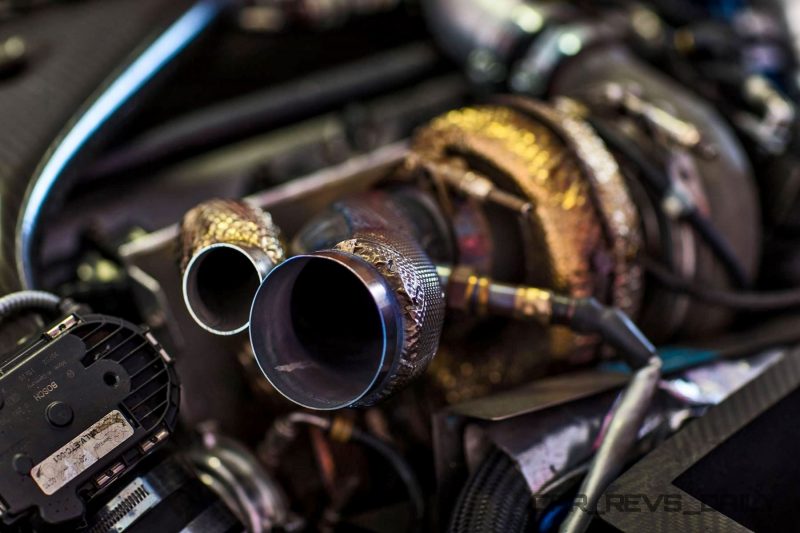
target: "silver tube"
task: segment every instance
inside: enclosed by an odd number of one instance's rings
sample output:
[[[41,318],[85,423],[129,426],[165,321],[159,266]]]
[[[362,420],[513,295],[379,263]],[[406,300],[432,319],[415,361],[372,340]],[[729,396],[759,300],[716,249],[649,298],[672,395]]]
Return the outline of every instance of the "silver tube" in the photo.
[[[639,431],[650,407],[652,398],[656,391],[661,377],[661,359],[654,356],[649,364],[636,372],[628,386],[623,393],[618,404],[614,410],[608,427],[588,472],[578,492],[578,499],[560,529],[561,533],[581,533],[587,529],[591,521],[599,499],[606,488],[616,477],[623,468],[638,437]]]
[[[186,214],[182,222],[180,236],[182,252],[181,264],[184,301],[191,316],[204,329],[218,335],[232,335],[243,331],[247,328],[252,300],[260,284],[272,268],[284,260],[285,253],[278,228],[274,224],[269,214],[245,202],[228,200],[212,200],[194,208]]]
[[[290,525],[294,519],[290,511],[287,498],[283,490],[268,472],[260,465],[256,457],[249,450],[239,443],[222,435],[208,424],[200,428],[201,436],[200,442],[189,450],[188,458],[201,481],[217,494],[247,527],[247,531],[259,533],[281,529]]]
[[[535,2],[530,0],[472,0],[468,2],[461,0],[423,0],[422,5],[426,19],[439,45],[454,59],[465,65],[472,80],[481,83],[496,83],[504,80],[512,63],[520,52],[543,29],[550,19],[571,8],[560,3]]]
[[[265,376],[278,391],[293,402],[311,409],[330,410],[351,406],[371,405],[394,393],[423,372],[437,350],[444,318],[444,296],[435,268],[414,237],[413,224],[394,209],[390,196],[380,192],[374,192],[349,201],[337,203],[331,210],[311,222],[295,247],[301,250],[323,249],[293,257],[274,269],[267,277],[255,295],[250,318],[250,335],[255,358]]]

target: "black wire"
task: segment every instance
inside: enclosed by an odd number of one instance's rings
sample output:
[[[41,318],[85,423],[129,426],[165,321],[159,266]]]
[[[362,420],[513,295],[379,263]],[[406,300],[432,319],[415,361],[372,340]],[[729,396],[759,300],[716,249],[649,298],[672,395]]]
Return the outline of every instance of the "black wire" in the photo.
[[[425,503],[423,491],[412,469],[399,452],[380,439],[354,426],[351,430],[351,440],[366,445],[381,455],[391,464],[406,487],[414,514],[410,529],[415,532],[419,529],[425,513]],[[299,412],[288,416],[286,420],[291,424],[305,424],[317,427],[327,432],[331,431],[332,423],[330,419],[322,416]]]
[[[642,176],[650,187],[655,190],[658,195],[663,195],[668,191],[671,184],[668,176],[659,168],[651,163],[650,159],[633,143],[628,141],[624,136],[620,134],[613,128],[608,126],[601,120],[596,119],[588,116],[587,120],[592,127],[611,148],[621,153],[635,165],[642,172]]]
[[[748,277],[741,263],[736,256],[728,240],[717,229],[710,220],[695,209],[683,215],[685,219],[706,244],[712,252],[721,262],[736,285],[743,288],[749,287]]]
[[[722,358],[734,359],[749,356],[773,348],[792,345],[800,342],[800,315],[796,313],[784,314],[772,319],[761,321],[754,327],[730,332],[724,335],[690,343],[677,345],[676,348],[681,348],[711,352]]]
[[[723,265],[734,283],[740,287],[747,287],[749,283],[747,274],[741,263],[736,256],[730,244],[709,219],[695,208],[683,215],[682,219],[690,225],[696,233]],[[641,175],[650,187],[661,197],[667,194],[671,186],[670,180],[663,170],[653,164],[639,148],[599,120],[588,118],[590,124],[611,148],[619,152],[628,159],[641,171]]]
[[[424,498],[422,489],[413,471],[410,466],[400,454],[393,448],[378,438],[357,428],[353,428],[351,435],[352,439],[368,446],[383,456],[386,460],[390,462],[405,485],[409,495],[414,514],[414,525],[418,526],[424,518],[425,506]]]
[[[660,283],[668,289],[690,296],[707,304],[740,310],[755,311],[776,311],[800,307],[800,289],[764,292],[720,290],[700,285],[675,274],[661,264],[651,260],[643,260],[644,264],[648,272]]]

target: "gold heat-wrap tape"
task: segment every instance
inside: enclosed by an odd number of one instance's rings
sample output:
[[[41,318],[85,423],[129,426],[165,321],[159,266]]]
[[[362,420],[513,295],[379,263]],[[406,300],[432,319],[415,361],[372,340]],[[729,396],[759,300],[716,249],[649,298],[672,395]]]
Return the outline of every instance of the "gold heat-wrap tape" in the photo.
[[[242,247],[259,249],[269,257],[273,264],[278,264],[285,259],[285,249],[279,229],[273,222],[270,214],[245,202],[232,200],[211,200],[195,207],[186,214],[181,225],[183,246],[182,244],[181,268],[185,269],[192,257],[200,250],[217,243],[225,243]]]

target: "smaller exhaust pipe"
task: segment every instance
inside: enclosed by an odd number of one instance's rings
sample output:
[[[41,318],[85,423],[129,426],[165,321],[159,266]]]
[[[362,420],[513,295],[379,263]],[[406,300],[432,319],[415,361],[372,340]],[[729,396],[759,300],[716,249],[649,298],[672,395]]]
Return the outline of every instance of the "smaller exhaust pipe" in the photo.
[[[444,294],[435,268],[418,241],[415,225],[389,195],[374,192],[360,198],[335,204],[331,211],[311,222],[300,240],[318,251],[295,256],[275,268],[263,282],[254,299],[250,319],[250,336],[256,360],[265,376],[276,390],[293,402],[310,409],[327,410],[374,404],[396,392],[424,372],[437,350],[444,319]],[[414,218],[418,230],[422,215]]]
[[[181,225],[181,262],[183,295],[186,306],[193,319],[206,330],[217,335],[231,335],[244,331],[248,326],[250,305],[260,284],[272,268],[286,258],[279,230],[268,213],[243,201],[223,200],[211,200],[192,209],[185,216]]]

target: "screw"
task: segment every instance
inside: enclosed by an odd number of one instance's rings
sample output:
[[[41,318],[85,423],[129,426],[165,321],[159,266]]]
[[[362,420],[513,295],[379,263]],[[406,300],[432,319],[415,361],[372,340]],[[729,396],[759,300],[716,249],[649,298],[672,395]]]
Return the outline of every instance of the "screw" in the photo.
[[[7,77],[17,73],[25,64],[27,60],[27,47],[25,42],[20,36],[12,36],[0,42],[0,78]]]

